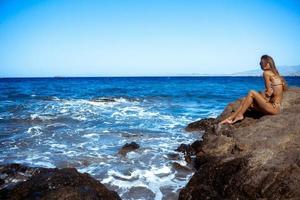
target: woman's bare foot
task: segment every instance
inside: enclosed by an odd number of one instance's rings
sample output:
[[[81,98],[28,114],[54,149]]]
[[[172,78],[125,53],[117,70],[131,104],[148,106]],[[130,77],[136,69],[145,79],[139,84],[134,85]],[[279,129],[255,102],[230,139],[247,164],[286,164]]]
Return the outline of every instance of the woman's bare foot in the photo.
[[[229,117],[225,119],[218,124],[222,125],[220,124],[227,124],[225,123],[231,124],[234,117],[233,116],[229,116]]]
[[[241,121],[245,118],[244,117],[243,115],[239,115],[235,116],[235,117],[231,122],[231,124],[233,124],[237,122]]]

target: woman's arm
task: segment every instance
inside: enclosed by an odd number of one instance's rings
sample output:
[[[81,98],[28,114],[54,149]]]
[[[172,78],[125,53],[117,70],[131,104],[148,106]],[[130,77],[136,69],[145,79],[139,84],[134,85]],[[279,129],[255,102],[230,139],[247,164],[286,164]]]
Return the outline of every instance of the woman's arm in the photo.
[[[273,91],[271,87],[271,84],[270,77],[267,72],[264,72],[263,74],[265,85],[265,89],[266,87],[265,92],[266,96],[270,97],[272,95]]]

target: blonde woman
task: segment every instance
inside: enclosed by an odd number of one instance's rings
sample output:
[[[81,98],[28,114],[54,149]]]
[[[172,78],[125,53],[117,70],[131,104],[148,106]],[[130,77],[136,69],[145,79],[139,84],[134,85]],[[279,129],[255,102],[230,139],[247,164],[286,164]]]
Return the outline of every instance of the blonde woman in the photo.
[[[250,90],[247,96],[243,100],[238,109],[227,118],[219,123],[224,124],[226,123],[231,124],[235,123],[244,119],[244,114],[249,107],[250,107],[267,115],[274,115],[280,113],[281,109],[281,105],[283,93],[287,89],[287,85],[285,79],[281,77],[275,65],[275,63],[272,57],[264,54],[261,58],[260,65],[263,72],[263,76],[266,88],[264,93],[260,93],[254,90]]]

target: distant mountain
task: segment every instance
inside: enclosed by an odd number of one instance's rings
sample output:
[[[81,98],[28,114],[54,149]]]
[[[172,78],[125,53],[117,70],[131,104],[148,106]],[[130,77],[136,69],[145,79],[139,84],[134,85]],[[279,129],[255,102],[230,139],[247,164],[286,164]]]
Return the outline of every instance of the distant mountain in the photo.
[[[226,73],[221,74],[217,73],[213,74],[207,73],[208,74],[200,73],[187,73],[175,74],[172,76],[262,76],[262,70],[258,68],[259,69],[245,71],[241,72],[228,74]],[[297,66],[277,66],[277,68],[282,76],[300,76],[300,65],[295,65]]]
[[[300,65],[296,65],[298,66],[278,66],[277,68],[279,72],[282,76],[300,76]],[[236,76],[260,76],[262,75],[262,71],[259,69],[255,70],[250,70],[242,72],[231,74],[229,75]]]

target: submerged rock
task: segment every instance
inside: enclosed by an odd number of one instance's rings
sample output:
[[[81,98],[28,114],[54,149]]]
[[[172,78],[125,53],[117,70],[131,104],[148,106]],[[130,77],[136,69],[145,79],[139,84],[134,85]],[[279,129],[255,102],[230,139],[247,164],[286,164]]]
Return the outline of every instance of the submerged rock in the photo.
[[[177,162],[173,162],[172,165],[175,170],[178,171],[192,172],[194,170],[190,168],[191,167],[185,166]]]
[[[127,143],[120,149],[118,153],[122,155],[126,155],[128,152],[133,151],[140,148],[140,147],[137,143],[133,142],[129,143]]]
[[[180,160],[180,155],[176,153],[170,153],[166,155],[168,159],[173,160]]]
[[[180,192],[179,199],[241,199],[300,199],[300,94],[300,88],[292,88],[284,93],[283,102],[283,111],[277,115],[267,115],[263,116],[256,112],[250,110],[247,112],[244,120],[238,123],[231,125],[218,125],[218,123],[239,107],[241,99],[229,104],[224,110],[222,114],[215,119],[205,119],[192,123],[187,126],[186,130],[191,131],[199,130],[203,134],[203,141],[195,143],[193,149],[196,155],[194,162],[195,167],[197,170],[187,185]]]
[[[18,164],[9,164],[11,165],[0,166],[1,182],[5,182],[0,186],[4,186],[0,191],[0,199],[12,199],[16,200],[35,199],[53,200],[51,199],[65,200],[69,199],[76,200],[85,199],[114,200],[119,200],[120,198],[116,192],[108,190],[105,186],[86,173],[80,173],[74,168],[64,168],[60,169],[56,168],[34,168],[28,167]],[[6,184],[10,181],[15,182],[15,184]]]
[[[182,144],[174,151],[177,151],[185,154],[186,155],[190,155],[194,154],[194,149],[190,146],[192,145],[186,144]]]
[[[113,98],[95,98],[90,101],[96,102],[100,102],[107,103],[115,102],[117,101]]]

